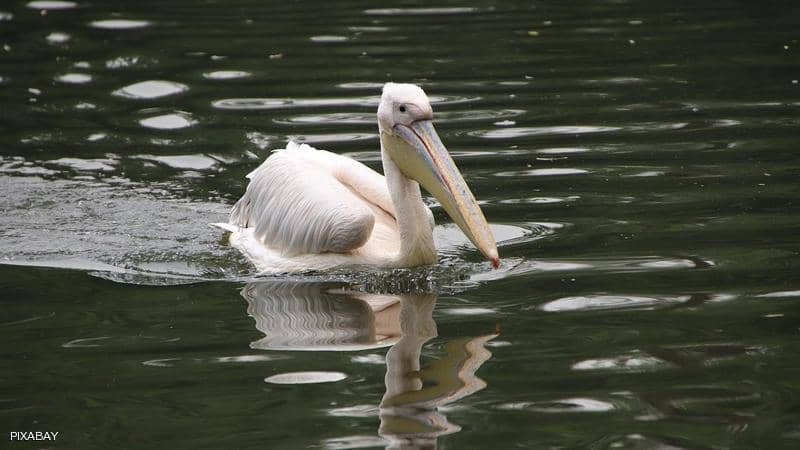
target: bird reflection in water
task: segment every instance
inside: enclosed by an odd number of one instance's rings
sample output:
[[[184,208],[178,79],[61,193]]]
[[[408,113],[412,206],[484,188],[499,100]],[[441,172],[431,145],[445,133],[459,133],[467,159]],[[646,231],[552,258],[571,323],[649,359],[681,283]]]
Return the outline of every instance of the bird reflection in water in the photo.
[[[433,313],[437,296],[433,294],[372,294],[349,291],[331,284],[261,282],[248,284],[241,292],[248,303],[248,313],[256,320],[256,327],[266,336],[250,345],[255,349],[293,351],[354,351],[390,347],[386,355],[385,392],[379,406],[380,425],[378,433],[385,440],[387,449],[422,449],[437,448],[437,437],[459,431],[461,427],[448,421],[438,408],[479,391],[487,384],[474,374],[491,355],[484,344],[497,336],[496,332],[477,337],[453,339],[445,343],[445,354],[422,367],[420,362],[423,346],[438,335]]]

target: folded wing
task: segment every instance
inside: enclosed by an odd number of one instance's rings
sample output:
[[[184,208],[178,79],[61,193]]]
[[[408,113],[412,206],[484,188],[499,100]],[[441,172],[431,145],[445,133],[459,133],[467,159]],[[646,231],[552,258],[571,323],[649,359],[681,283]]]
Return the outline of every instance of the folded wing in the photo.
[[[287,256],[332,252],[344,253],[357,249],[366,243],[373,231],[376,208],[394,217],[394,209],[383,176],[355,160],[336,154],[289,142],[286,148],[273,154],[260,166],[248,175],[250,182],[245,193],[231,211],[230,224],[245,228],[254,228],[255,236],[266,246]]]

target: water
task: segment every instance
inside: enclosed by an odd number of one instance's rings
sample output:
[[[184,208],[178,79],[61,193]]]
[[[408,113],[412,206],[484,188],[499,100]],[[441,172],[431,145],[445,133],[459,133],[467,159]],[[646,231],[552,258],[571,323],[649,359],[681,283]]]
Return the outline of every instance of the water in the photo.
[[[139,2],[6,2],[0,8],[0,284],[1,290],[0,431],[58,431],[57,448],[678,448],[796,448],[800,443],[800,286],[798,125],[800,121],[800,11],[794,1],[758,4],[707,2],[445,2],[434,4],[351,2]],[[289,138],[345,154],[380,169],[374,112],[382,83],[389,80],[419,82],[433,99],[437,127],[499,236],[503,266],[495,272],[450,224],[437,229],[441,258],[439,266],[410,271],[315,274],[262,280],[208,223],[222,220],[245,186],[244,175]],[[449,221],[431,199],[438,223]]]

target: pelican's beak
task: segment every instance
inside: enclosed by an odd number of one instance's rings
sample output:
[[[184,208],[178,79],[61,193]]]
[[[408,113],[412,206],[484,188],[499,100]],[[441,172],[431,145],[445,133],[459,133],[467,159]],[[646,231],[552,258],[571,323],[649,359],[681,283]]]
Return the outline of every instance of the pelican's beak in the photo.
[[[385,140],[384,147],[393,161],[407,177],[417,181],[442,204],[445,210],[471,241],[492,263],[496,269],[500,265],[495,239],[476,200],[434,128],[431,120],[419,120],[408,125],[398,124],[393,128],[394,134],[382,133]]]

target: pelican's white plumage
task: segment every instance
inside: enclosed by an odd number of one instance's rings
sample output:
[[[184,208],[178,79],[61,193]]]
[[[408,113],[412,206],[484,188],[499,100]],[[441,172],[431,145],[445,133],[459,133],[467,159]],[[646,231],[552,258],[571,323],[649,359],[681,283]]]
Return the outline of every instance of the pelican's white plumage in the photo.
[[[277,152],[248,176],[250,183],[244,196],[235,206],[231,214],[231,222],[245,228],[253,227],[255,237],[264,244],[279,243],[282,256],[292,256],[330,252],[341,253],[352,251],[364,245],[371,236],[375,223],[393,221],[394,208],[383,177],[367,167],[351,159],[336,154],[289,142],[286,149]]]
[[[277,150],[260,166],[248,175],[250,182],[244,195],[234,206],[226,229],[232,230],[231,244],[243,252],[262,272],[292,272],[313,269],[324,269],[344,265],[362,264],[387,266],[400,249],[400,234],[396,219],[396,212],[384,177],[361,163],[349,158],[304,144],[300,145],[290,141],[285,149]],[[432,213],[426,207],[430,229],[433,225]]]
[[[437,198],[466,234],[496,266],[499,262],[493,236],[476,202],[431,125],[432,111],[424,92],[415,85],[388,83],[384,88],[378,115],[383,165],[385,177],[359,162],[340,155],[291,142],[283,149],[276,151],[259,167],[248,175],[250,182],[244,195],[234,206],[228,224],[215,224],[232,232],[229,242],[247,256],[261,272],[292,272],[327,269],[347,265],[373,265],[383,267],[408,267],[436,263],[436,251],[433,239],[433,215],[422,200],[418,180]]]

